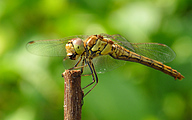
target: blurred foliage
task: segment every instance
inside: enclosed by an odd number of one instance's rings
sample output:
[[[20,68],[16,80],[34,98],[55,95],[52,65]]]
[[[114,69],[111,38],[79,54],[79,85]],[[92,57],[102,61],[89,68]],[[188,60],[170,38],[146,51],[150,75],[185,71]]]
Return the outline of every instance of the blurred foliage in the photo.
[[[25,46],[28,41],[32,40],[61,38],[73,35],[106,33],[109,34],[120,34],[126,37],[132,42],[157,42],[166,44],[172,48],[177,54],[175,60],[167,64],[182,73],[186,78],[181,81],[176,81],[171,77],[163,73],[136,63],[127,62],[126,65],[112,71],[99,75],[99,84],[84,100],[82,115],[82,120],[124,120],[128,119],[137,120],[188,120],[192,119],[192,79],[191,75],[192,67],[192,4],[191,0],[120,0],[49,0],[17,0],[13,1],[7,0],[1,0],[0,3],[0,120],[59,120],[63,119],[63,99],[64,81],[60,74],[65,70],[62,64],[62,57],[45,57],[32,55],[26,50]],[[82,87],[91,81],[91,77],[82,77]]]

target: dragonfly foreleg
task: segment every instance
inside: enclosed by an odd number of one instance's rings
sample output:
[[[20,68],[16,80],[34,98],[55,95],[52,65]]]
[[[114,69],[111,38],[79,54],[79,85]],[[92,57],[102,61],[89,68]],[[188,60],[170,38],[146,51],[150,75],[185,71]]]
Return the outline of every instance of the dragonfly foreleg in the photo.
[[[85,57],[84,56],[82,63],[82,65],[80,66],[84,66],[84,64],[86,60],[85,61]],[[81,75],[83,72],[84,67],[82,67],[81,70]],[[87,67],[87,64],[86,65]]]
[[[81,68],[82,71],[82,68],[83,68],[87,66],[87,64],[84,65],[83,63],[81,66],[78,66],[79,63],[80,63],[81,60],[82,60],[82,55],[81,58],[78,60],[78,62],[75,64],[75,66],[67,70],[73,70],[73,69],[78,69]],[[82,63],[84,62],[84,58]],[[77,66],[78,66],[78,67]],[[81,72],[82,73],[82,72]]]
[[[88,65],[90,69],[93,81],[89,84],[82,88],[84,89],[88,87],[94,83],[95,81],[94,77],[93,70],[90,64],[89,62]]]
[[[75,67],[73,67],[68,70],[77,69],[79,68],[76,68],[82,59],[82,55],[80,58],[74,66]]]
[[[96,86],[98,82],[98,78],[93,64],[92,62],[88,62],[88,65],[90,69],[93,81],[89,84],[82,89],[84,89],[88,87],[94,83],[96,84],[84,95],[84,97]]]

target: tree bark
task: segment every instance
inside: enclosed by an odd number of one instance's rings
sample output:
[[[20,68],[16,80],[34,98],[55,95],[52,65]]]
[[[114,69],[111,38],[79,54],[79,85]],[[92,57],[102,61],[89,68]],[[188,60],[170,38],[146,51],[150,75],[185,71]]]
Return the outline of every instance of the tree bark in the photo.
[[[64,120],[81,120],[81,113],[83,96],[83,92],[81,88],[81,71],[79,70],[65,70],[65,73],[64,71],[63,76],[65,80],[64,85],[65,83],[64,94]]]

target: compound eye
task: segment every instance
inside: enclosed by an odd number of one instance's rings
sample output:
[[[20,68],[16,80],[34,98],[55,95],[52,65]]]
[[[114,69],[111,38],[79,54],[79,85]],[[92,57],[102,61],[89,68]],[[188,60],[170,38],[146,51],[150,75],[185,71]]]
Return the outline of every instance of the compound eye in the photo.
[[[84,41],[83,43],[82,39],[78,38],[74,38],[73,40],[72,38],[73,45],[75,50],[78,55],[81,55],[85,50],[84,45]]]

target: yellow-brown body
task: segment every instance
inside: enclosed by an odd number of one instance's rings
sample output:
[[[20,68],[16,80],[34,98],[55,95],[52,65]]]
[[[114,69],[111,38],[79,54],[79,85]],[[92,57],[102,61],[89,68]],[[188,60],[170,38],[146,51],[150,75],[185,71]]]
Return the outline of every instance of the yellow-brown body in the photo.
[[[127,49],[115,43],[111,40],[107,38],[103,38],[103,36],[97,35],[98,36],[95,35],[91,36],[84,41],[84,46],[87,46],[88,52],[89,50],[88,58],[91,59],[100,55],[109,55],[114,58],[116,59],[128,61],[140,63],[149,67],[153,68],[157,70],[159,70],[175,78],[176,80],[177,78],[180,80],[184,78],[184,76],[180,74],[180,73],[168,66],[160,62],[149,58],[144,56],[142,56]]]

